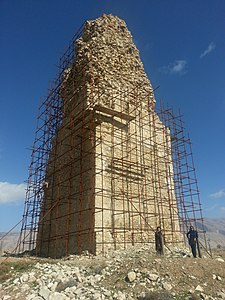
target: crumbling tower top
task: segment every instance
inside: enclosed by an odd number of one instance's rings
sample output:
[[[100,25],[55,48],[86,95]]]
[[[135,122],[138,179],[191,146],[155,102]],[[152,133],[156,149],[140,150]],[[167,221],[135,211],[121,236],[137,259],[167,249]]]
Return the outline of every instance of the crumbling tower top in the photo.
[[[148,110],[154,108],[155,101],[152,86],[145,72],[140,57],[139,52],[132,39],[132,35],[127,28],[125,22],[116,16],[103,14],[103,16],[91,21],[87,21],[84,27],[82,36],[76,40],[76,59],[75,63],[67,72],[67,80],[68,84],[65,84],[67,92],[71,90],[71,77],[77,89],[77,98],[81,100],[87,99],[87,105],[102,105],[115,110],[123,110],[128,113],[134,109],[142,108]],[[126,107],[117,107],[116,101],[120,99],[122,94],[126,96]],[[134,93],[140,99],[139,108],[133,106]],[[64,95],[64,99],[69,97]]]

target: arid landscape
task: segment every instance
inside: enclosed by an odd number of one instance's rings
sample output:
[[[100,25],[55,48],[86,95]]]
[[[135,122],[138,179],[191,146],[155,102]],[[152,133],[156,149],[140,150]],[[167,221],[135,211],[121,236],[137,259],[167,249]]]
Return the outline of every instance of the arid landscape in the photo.
[[[8,252],[15,248],[19,233],[10,233],[1,244],[2,248],[2,254],[0,268],[0,299],[36,300],[73,299],[81,300],[92,299],[112,299],[123,300],[127,299],[152,300],[168,300],[172,299],[193,300],[201,299],[208,300],[225,299],[225,240],[224,229],[225,219],[206,219],[205,224],[210,245],[212,249],[212,256],[203,251],[203,258],[193,259],[189,249],[172,248],[163,256],[156,256],[153,246],[130,247],[130,249],[108,253],[106,256],[92,256],[86,253],[80,256],[71,256],[57,260],[32,257],[19,257],[10,256]]]
[[[225,250],[214,250],[212,257],[204,253],[202,259],[198,258],[194,259],[186,249],[175,249],[166,252],[165,256],[157,256],[152,249],[147,246],[137,247],[138,246],[122,251],[115,251],[105,256],[93,256],[86,254],[79,256],[70,256],[61,260],[44,259],[28,257],[19,258],[11,257],[2,257],[0,268],[0,300],[10,299],[27,300],[67,300],[71,299],[80,300],[99,300],[103,299],[120,300],[132,299],[147,300],[169,300],[174,299],[181,300],[214,300],[225,299]]]

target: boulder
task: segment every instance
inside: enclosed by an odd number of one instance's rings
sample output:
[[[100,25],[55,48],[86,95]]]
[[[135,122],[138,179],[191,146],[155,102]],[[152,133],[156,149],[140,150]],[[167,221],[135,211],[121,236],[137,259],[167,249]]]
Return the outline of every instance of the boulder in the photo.
[[[148,278],[152,281],[157,281],[159,277],[159,275],[151,273],[149,275],[148,273]]]
[[[195,290],[200,292],[204,292],[204,290],[199,284],[195,289]]]
[[[45,286],[41,288],[39,292],[39,297],[40,295],[43,299],[48,300],[49,298],[50,293],[51,293],[49,289]]]
[[[168,283],[164,282],[162,285],[163,289],[168,290],[166,291],[170,291],[172,289],[172,285]]]
[[[136,273],[133,271],[132,271],[127,274],[127,278],[129,282],[133,282],[136,278]]]

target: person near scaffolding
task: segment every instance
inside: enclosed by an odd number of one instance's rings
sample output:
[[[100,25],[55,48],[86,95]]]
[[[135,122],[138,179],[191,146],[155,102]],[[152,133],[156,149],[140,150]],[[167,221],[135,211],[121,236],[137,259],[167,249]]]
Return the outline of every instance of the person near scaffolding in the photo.
[[[162,233],[161,228],[162,227],[158,226],[155,232],[155,245],[157,254],[162,255],[164,254],[164,238]]]
[[[192,253],[194,258],[196,258],[196,248],[198,241],[198,233],[194,228],[193,226],[190,226],[190,228],[188,232],[187,231],[187,236],[189,244],[191,248]]]

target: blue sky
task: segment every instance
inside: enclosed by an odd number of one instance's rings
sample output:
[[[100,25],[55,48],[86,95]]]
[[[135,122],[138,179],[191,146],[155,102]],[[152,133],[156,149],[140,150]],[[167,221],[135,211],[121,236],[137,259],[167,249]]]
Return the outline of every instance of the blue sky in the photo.
[[[193,151],[204,217],[225,217],[225,103],[225,1],[221,0],[187,0],[138,0],[89,0],[83,1],[73,0],[0,0],[0,64],[1,68],[0,95],[0,231],[8,230],[22,218],[24,202],[24,193],[31,156],[30,148],[33,144],[39,103],[47,94],[49,83],[55,76],[59,59],[74,34],[80,27],[85,20],[97,18],[104,13],[111,13],[124,19],[133,36],[134,41],[139,50],[144,65],[153,87],[160,86],[155,95],[158,102],[162,99],[166,103],[183,113],[187,130],[190,134],[193,145]]]

